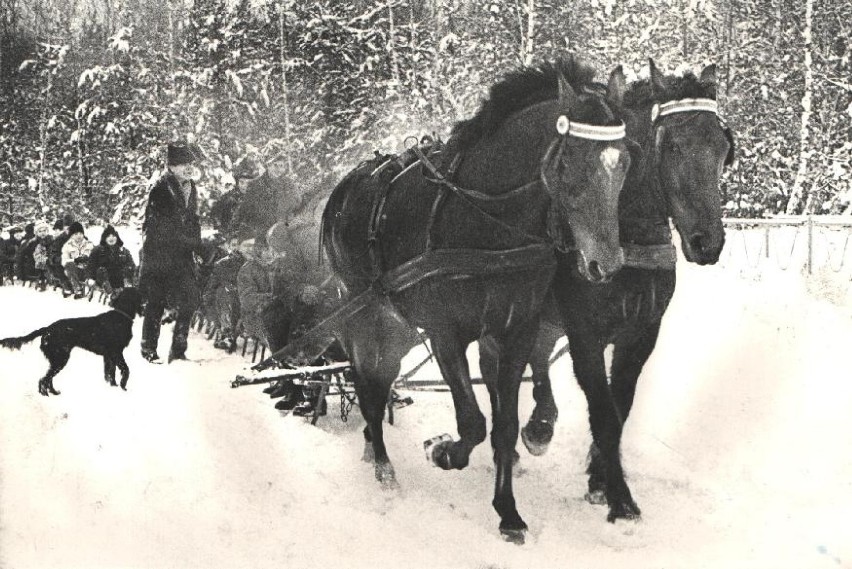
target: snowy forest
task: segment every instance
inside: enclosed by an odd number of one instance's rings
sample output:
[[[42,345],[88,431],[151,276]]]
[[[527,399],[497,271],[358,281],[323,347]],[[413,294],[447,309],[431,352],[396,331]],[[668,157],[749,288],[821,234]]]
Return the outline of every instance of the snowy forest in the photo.
[[[620,63],[631,80],[642,77],[650,57],[667,73],[695,70],[708,63],[718,64],[720,109],[737,139],[737,162],[723,175],[725,210],[728,217],[763,217],[778,214],[851,214],[852,165],[852,1],[841,0],[316,0],[0,0],[0,219],[10,224],[71,210],[84,221],[131,221],[144,203],[148,178],[163,165],[163,143],[178,139],[194,141],[205,151],[204,191],[214,200],[242,157],[254,155],[273,140],[289,149],[291,175],[314,187],[330,189],[345,172],[375,151],[400,152],[405,137],[435,132],[445,137],[454,122],[471,115],[498,76],[516,67],[568,53],[579,54],[595,66],[601,80]]]

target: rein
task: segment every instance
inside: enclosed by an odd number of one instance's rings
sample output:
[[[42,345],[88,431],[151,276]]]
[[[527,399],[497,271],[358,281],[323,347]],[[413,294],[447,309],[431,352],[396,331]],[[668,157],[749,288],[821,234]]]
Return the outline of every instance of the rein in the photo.
[[[552,243],[562,252],[577,250],[573,247],[566,247],[554,241],[554,235],[548,230],[549,240],[533,235],[504,222],[482,209],[473,201],[497,202],[515,197],[542,185],[551,197],[553,192],[544,172],[544,165],[552,159],[555,151],[561,155],[565,136],[595,141],[615,141],[625,139],[627,129],[623,123],[617,126],[602,126],[570,121],[565,115],[560,115],[556,124],[556,129],[560,136],[551,142],[542,161],[542,168],[538,179],[498,195],[493,195],[461,187],[449,180],[430,160],[418,145],[414,145],[410,148],[416,155],[419,161],[430,173],[431,177],[426,177],[430,182],[443,186],[442,189],[451,191],[476,211],[503,229],[537,243]],[[434,202],[428,226],[431,228],[440,206],[447,193],[442,190]],[[451,163],[450,174],[455,170],[460,161],[458,154]]]

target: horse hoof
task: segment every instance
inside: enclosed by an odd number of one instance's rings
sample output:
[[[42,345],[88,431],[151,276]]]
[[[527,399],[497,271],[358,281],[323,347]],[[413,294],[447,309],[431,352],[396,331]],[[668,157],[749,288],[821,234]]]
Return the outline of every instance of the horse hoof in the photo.
[[[522,440],[529,453],[535,456],[543,456],[547,451],[553,435],[553,425],[545,421],[539,421],[537,422],[531,422],[521,429],[521,434]]]
[[[384,464],[377,464],[375,467],[375,472],[376,478],[380,483],[383,490],[395,490],[399,489],[399,484],[395,477],[395,472],[393,466],[389,463]]]
[[[606,505],[607,501],[606,496],[604,490],[593,490],[595,491],[590,491],[585,494],[584,499],[589,503],[595,505]]]
[[[423,443],[424,450],[426,457],[433,465],[438,466],[444,469],[451,469],[451,463],[448,450],[454,441],[449,434],[442,434],[442,435],[430,438]]]
[[[641,521],[641,514],[640,510],[636,504],[631,502],[632,503],[626,503],[620,504],[612,508],[611,507],[606,520],[610,523],[614,523],[618,520],[622,520],[638,522]]]
[[[504,541],[518,545],[524,545],[526,540],[526,529],[500,529],[501,536]]]
[[[371,443],[366,443],[363,451],[361,461],[368,463],[375,463],[375,453]]]

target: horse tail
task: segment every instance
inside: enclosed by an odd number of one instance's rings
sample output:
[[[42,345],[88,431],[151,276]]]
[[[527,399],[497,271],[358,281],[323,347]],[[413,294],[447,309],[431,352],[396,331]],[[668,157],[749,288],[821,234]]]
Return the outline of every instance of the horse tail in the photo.
[[[0,339],[0,346],[13,350],[18,350],[25,344],[30,342],[36,338],[43,335],[47,330],[47,328],[41,328],[36,330],[25,336],[19,337]]]

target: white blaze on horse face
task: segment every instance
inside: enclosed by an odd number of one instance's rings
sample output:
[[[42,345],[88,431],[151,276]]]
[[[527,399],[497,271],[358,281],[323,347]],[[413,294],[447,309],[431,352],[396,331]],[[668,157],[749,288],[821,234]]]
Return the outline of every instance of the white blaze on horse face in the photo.
[[[613,171],[616,167],[618,165],[621,153],[617,148],[608,148],[601,152],[600,159],[601,162],[605,168],[609,177],[612,177]]]

